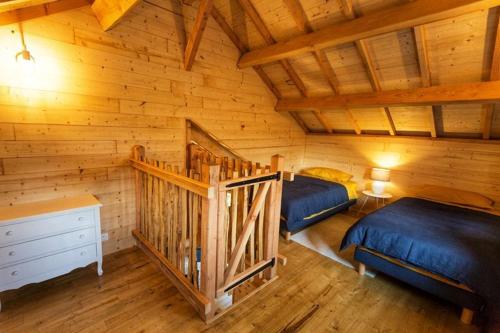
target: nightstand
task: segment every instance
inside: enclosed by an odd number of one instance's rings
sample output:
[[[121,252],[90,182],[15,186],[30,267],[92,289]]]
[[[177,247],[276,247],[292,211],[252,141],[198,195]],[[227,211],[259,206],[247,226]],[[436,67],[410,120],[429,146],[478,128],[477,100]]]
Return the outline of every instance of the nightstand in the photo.
[[[364,196],[364,200],[361,207],[357,213],[357,217],[361,213],[367,202],[370,198],[375,198],[376,202],[376,205],[377,209],[381,207],[385,206],[385,200],[388,199],[392,198],[392,195],[388,193],[378,194],[373,193],[371,190],[364,190],[362,192]],[[381,201],[381,204],[378,202]]]

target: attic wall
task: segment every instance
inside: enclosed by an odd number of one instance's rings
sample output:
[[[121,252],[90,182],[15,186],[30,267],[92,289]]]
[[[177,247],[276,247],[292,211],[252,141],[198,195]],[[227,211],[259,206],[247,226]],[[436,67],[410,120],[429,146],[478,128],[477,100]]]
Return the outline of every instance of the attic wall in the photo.
[[[346,137],[308,136],[304,161],[304,167],[319,166],[338,168],[354,175],[354,179],[358,184],[358,190],[364,190],[370,183],[369,176],[370,168],[378,166],[391,169],[391,181],[386,190],[397,197],[413,194],[416,185],[432,184],[481,193],[497,201],[496,208],[500,207],[500,144],[482,141],[440,140],[375,137]]]
[[[151,0],[138,5],[114,30],[104,33],[88,7],[23,22],[26,42],[37,63],[36,72],[28,76],[19,72],[14,57],[21,48],[19,25],[0,26],[0,206],[75,195],[85,192],[94,194],[103,202],[102,215],[103,232],[109,232],[111,239],[103,244],[106,254],[133,245],[130,234],[134,224],[134,204],[132,174],[127,162],[132,146],[138,144],[145,145],[150,156],[182,166],[185,152],[185,117],[191,118],[244,157],[268,164],[272,155],[278,153],[285,156],[287,168],[291,169],[302,162],[305,138],[300,128],[286,116],[276,113],[273,108],[275,101],[253,70],[237,70],[235,65],[239,55],[236,49],[211,18],[208,23],[192,73],[182,70],[184,23],[190,30],[196,9],[188,6],[175,7],[175,1]]]

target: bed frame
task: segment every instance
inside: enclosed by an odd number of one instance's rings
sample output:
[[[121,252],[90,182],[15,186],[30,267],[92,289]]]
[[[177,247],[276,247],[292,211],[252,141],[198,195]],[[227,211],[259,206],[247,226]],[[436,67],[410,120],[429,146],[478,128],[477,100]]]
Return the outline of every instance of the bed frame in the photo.
[[[302,229],[293,232],[294,233],[300,232],[302,230],[322,221],[332,216],[344,211],[351,209],[352,206],[356,204],[357,200],[358,199],[352,199],[338,206],[337,208],[315,217],[314,222],[311,223],[306,226]],[[282,229],[281,233],[283,237],[287,243],[291,241],[292,232],[290,231],[287,230],[282,227]],[[283,219],[281,222],[284,223]]]
[[[414,266],[405,263],[372,250],[360,246],[356,247],[354,258],[359,262],[358,272],[361,276],[365,274],[367,266],[377,270],[415,287],[459,305],[462,306],[461,321],[466,324],[470,324],[474,316],[474,312],[482,310],[486,304],[483,299],[468,287],[464,285]]]

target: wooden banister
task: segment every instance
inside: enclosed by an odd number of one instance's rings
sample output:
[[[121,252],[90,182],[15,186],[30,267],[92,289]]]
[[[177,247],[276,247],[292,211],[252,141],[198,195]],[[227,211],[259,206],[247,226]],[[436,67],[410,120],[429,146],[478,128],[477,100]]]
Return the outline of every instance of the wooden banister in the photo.
[[[146,158],[144,147],[136,145],[133,149],[130,164],[135,173],[136,193],[136,228],[133,232],[139,246],[160,268],[206,321],[210,321],[225,310],[218,305],[228,303],[220,297],[228,297],[233,305],[247,298],[253,293],[275,280],[280,217],[281,185],[284,177],[282,157],[274,156],[270,166],[223,157],[217,157],[203,150],[191,149],[189,170],[179,172],[179,168],[160,161]]]
[[[141,161],[134,159],[130,159],[131,165],[133,168],[137,169],[166,181],[170,182],[187,190],[202,196],[206,198],[215,198],[215,191],[214,187],[206,183],[194,180],[190,178],[174,173],[170,171],[161,169],[150,165]]]

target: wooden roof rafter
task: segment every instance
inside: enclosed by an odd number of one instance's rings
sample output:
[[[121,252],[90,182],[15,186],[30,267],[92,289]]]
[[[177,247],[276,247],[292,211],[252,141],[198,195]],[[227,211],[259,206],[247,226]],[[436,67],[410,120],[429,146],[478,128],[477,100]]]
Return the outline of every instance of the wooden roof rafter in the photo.
[[[211,13],[213,6],[213,0],[200,0],[200,1],[196,18],[186,46],[184,57],[184,66],[185,70],[191,70],[195,57],[201,41],[202,36],[207,24],[208,19]]]
[[[432,79],[429,62],[429,57],[427,44],[426,37],[426,31],[425,26],[421,25],[413,28],[416,47],[417,51],[417,55],[420,71],[421,78],[423,87],[430,87],[432,84]],[[437,131],[435,115],[439,106],[435,106],[433,105],[427,110],[430,127],[430,131],[431,137],[436,138],[437,136]]]
[[[450,18],[475,11],[487,9],[498,6],[498,0],[418,0],[374,12],[346,22],[334,24],[317,31],[302,35],[258,49],[250,51],[242,56],[238,64],[242,68],[257,64],[263,64],[310,52],[316,50],[356,41],[399,30]]]
[[[103,30],[107,31],[115,27],[133,8],[139,4],[143,0],[95,0],[91,7]]]
[[[245,13],[251,20],[259,33],[264,40],[267,45],[272,45],[276,43],[270,32],[267,28],[264,22],[253,5],[250,0],[238,0],[243,9]],[[292,81],[300,92],[302,96],[307,97],[307,92],[304,84],[291,65],[287,59],[281,59],[279,62]]]
[[[309,112],[316,109],[328,109],[348,107],[357,107],[361,108],[391,106],[411,106],[434,105],[461,104],[479,104],[496,103],[500,102],[500,80],[498,81],[493,81],[453,84],[401,90],[380,91],[376,92],[348,94],[331,96],[300,98],[283,98],[277,102],[276,109],[279,111],[287,111],[291,110],[301,112]]]
[[[331,65],[324,51],[320,50],[314,50],[312,53],[320,69],[332,90],[334,94],[339,94],[339,86],[337,78]],[[297,25],[298,29],[303,33],[308,33],[313,31],[313,30],[301,5],[298,0],[282,0],[288,9]],[[328,133],[333,133],[333,129],[329,121],[319,109],[312,112]]]
[[[211,13],[214,19],[229,38],[238,49],[242,53],[248,51],[248,48],[241,40],[230,26],[216,7],[213,7]],[[273,83],[272,81],[260,65],[255,65],[257,66],[252,66],[255,71],[259,76],[264,83],[268,88],[275,96],[278,99],[282,98],[282,94]],[[298,113],[290,111],[289,113],[290,115],[306,134],[311,132],[310,130]]]
[[[363,39],[355,41],[356,48],[361,58],[367,72],[368,77],[373,90],[376,91],[380,91],[382,90],[379,78],[378,78],[373,60],[368,49],[366,42]],[[357,15],[354,9],[352,4],[352,0],[338,0],[340,6],[343,13],[346,18],[351,20],[356,19]],[[383,117],[386,122],[387,128],[390,135],[397,135],[396,128],[389,109],[388,107],[384,107],[380,109]]]
[[[496,15],[496,30],[494,36],[494,44],[490,71],[489,80],[492,81],[500,80],[500,10],[497,10]],[[490,139],[491,134],[491,130],[493,118],[493,114],[495,110],[495,104],[488,104],[483,106],[481,124],[482,122],[482,135],[483,139]]]
[[[275,43],[275,41],[267,27],[255,8],[249,0],[238,0],[245,13],[251,20],[261,36],[268,45],[271,45]],[[307,97],[308,96],[306,88],[304,84],[287,59],[283,59],[279,61],[284,70],[288,75],[299,91],[303,97]],[[310,132],[309,128],[307,126],[300,116],[291,110],[290,114],[297,123],[304,131],[306,134]]]

